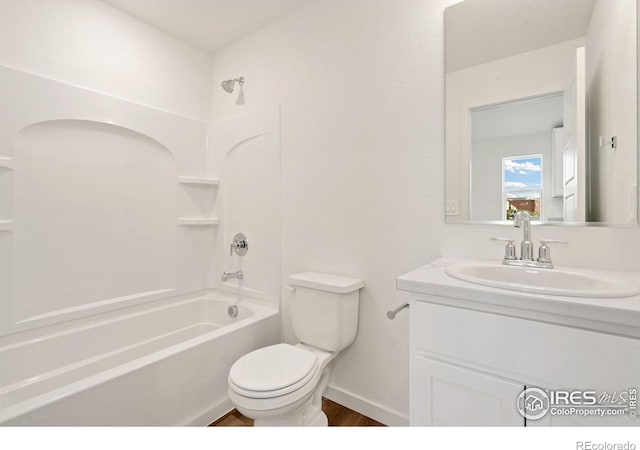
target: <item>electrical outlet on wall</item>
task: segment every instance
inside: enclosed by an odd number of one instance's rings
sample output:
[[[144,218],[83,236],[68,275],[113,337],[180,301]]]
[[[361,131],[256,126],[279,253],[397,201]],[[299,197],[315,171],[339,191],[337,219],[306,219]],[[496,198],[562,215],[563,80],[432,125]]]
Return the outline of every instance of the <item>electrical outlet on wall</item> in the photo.
[[[456,216],[459,214],[458,211],[458,201],[452,200],[453,201],[447,200],[446,203],[446,215],[449,216]]]

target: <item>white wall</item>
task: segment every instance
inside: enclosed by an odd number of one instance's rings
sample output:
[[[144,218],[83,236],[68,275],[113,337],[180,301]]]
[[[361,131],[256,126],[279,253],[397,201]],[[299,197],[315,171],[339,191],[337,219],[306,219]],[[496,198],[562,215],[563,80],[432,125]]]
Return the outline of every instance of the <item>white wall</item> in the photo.
[[[591,220],[618,223],[636,222],[637,186],[637,73],[635,65],[636,52],[636,1],[611,2],[604,0],[598,0],[595,5],[587,37],[586,57],[587,65],[588,114],[591,155]],[[599,149],[599,136],[609,139],[614,135],[618,137],[618,147],[615,151],[609,148]]]
[[[214,57],[213,117],[222,118],[263,106],[282,104],[282,151],[283,227],[282,284],[288,274],[303,270],[321,270],[363,277],[366,285],[361,297],[360,321],[357,340],[338,360],[329,393],[343,403],[388,423],[399,423],[408,413],[408,323],[406,313],[389,322],[384,316],[386,310],[406,300],[405,294],[395,291],[395,277],[443,255],[500,260],[504,247],[488,242],[490,236],[510,234],[519,237],[515,228],[473,225],[444,225],[445,112],[443,30],[443,9],[457,0],[363,0],[322,0],[311,4],[228,47]],[[640,263],[631,248],[640,248],[640,229],[534,227],[534,238],[554,237],[571,241],[569,246],[553,250],[558,264],[640,271]],[[221,80],[240,75],[246,76],[246,106],[235,106],[235,97],[216,88]],[[288,313],[289,295],[283,292],[284,338],[293,341]]]
[[[507,58],[452,72],[446,74],[447,107],[446,127],[447,139],[447,174],[446,189],[447,201],[458,201],[459,215],[449,217],[450,222],[469,220],[469,144],[470,140],[469,111],[472,108],[551,93],[564,91],[568,86],[569,77],[575,56],[575,49],[584,45],[584,37]]]
[[[163,32],[99,0],[0,0],[0,64],[6,66],[171,112],[207,121],[210,114],[210,55],[185,44]]]
[[[337,360],[330,395],[344,403],[389,423],[405,423],[408,407],[408,314],[401,314],[394,322],[385,318],[385,312],[407,300],[405,295],[395,290],[395,277],[436,257],[442,223],[444,174],[441,135],[443,131],[442,97],[434,99],[424,93],[433,92],[432,78],[427,75],[430,65],[440,65],[441,58],[427,52],[442,17],[427,13],[431,1],[321,0],[311,4],[236,43],[217,54],[214,59],[213,118],[221,118],[266,106],[281,104],[282,130],[282,284],[291,273],[309,270],[332,272],[363,278],[366,286],[361,295],[360,323],[356,342]],[[236,107],[235,98],[218,87],[221,80],[242,75],[245,79],[246,106]],[[282,300],[285,340],[294,341],[288,313],[290,293],[283,291]]]

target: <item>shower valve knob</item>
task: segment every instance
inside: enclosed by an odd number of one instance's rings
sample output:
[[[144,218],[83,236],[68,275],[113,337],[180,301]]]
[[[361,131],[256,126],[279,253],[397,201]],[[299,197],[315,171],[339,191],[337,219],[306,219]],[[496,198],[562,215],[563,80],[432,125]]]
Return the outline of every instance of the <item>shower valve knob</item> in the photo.
[[[230,245],[230,255],[233,256],[233,251],[239,256],[244,256],[248,251],[248,247],[249,247],[248,243],[247,238],[243,233],[239,233],[235,235],[232,243]]]

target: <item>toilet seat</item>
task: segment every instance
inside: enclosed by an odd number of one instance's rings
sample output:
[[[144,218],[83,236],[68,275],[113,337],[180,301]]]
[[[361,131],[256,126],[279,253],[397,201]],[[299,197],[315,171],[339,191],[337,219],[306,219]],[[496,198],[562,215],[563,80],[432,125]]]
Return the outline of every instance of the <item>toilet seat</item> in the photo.
[[[242,364],[232,367],[228,379],[228,396],[239,412],[255,420],[255,424],[273,426],[275,424],[288,426],[315,423],[326,423],[326,416],[322,413],[320,401],[313,403],[314,393],[323,392],[328,380],[328,364],[337,356],[338,352],[330,352],[300,343],[293,346],[286,344],[279,344],[254,351],[247,355]],[[269,376],[270,381],[254,379],[266,370],[270,373],[277,373],[275,377]],[[269,358],[275,354],[279,359]]]
[[[284,396],[301,389],[311,381],[319,373],[319,362],[316,354],[288,344],[279,344],[262,348],[249,353],[238,360],[231,368],[228,379],[230,389],[241,396],[252,399],[266,399]]]

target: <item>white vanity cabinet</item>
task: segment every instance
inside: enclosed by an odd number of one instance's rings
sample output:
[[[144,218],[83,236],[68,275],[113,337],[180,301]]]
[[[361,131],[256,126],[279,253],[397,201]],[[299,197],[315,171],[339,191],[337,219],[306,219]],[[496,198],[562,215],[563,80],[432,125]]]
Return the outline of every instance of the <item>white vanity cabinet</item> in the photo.
[[[505,379],[470,368],[450,363],[416,353],[411,360],[411,425],[416,426],[524,426],[525,420],[515,409],[515,400],[523,390],[523,385],[513,381]]]
[[[442,277],[442,267],[429,267],[430,273],[423,268],[398,279],[398,289],[410,291],[410,424],[416,426],[545,426],[640,425],[640,419],[631,419],[627,410],[622,416],[585,417],[578,414],[556,415],[549,413],[537,420],[525,419],[517,409],[518,398],[525,388],[539,388],[547,392],[577,392],[568,407],[587,408],[590,393],[611,395],[613,400],[635,388],[640,390],[640,333],[632,326],[612,323],[625,316],[640,328],[638,311],[607,311],[595,299],[583,309],[579,301],[550,297],[544,298],[480,286],[476,289],[468,283]],[[639,298],[624,301],[640,303]],[[609,299],[619,308],[620,302]]]

